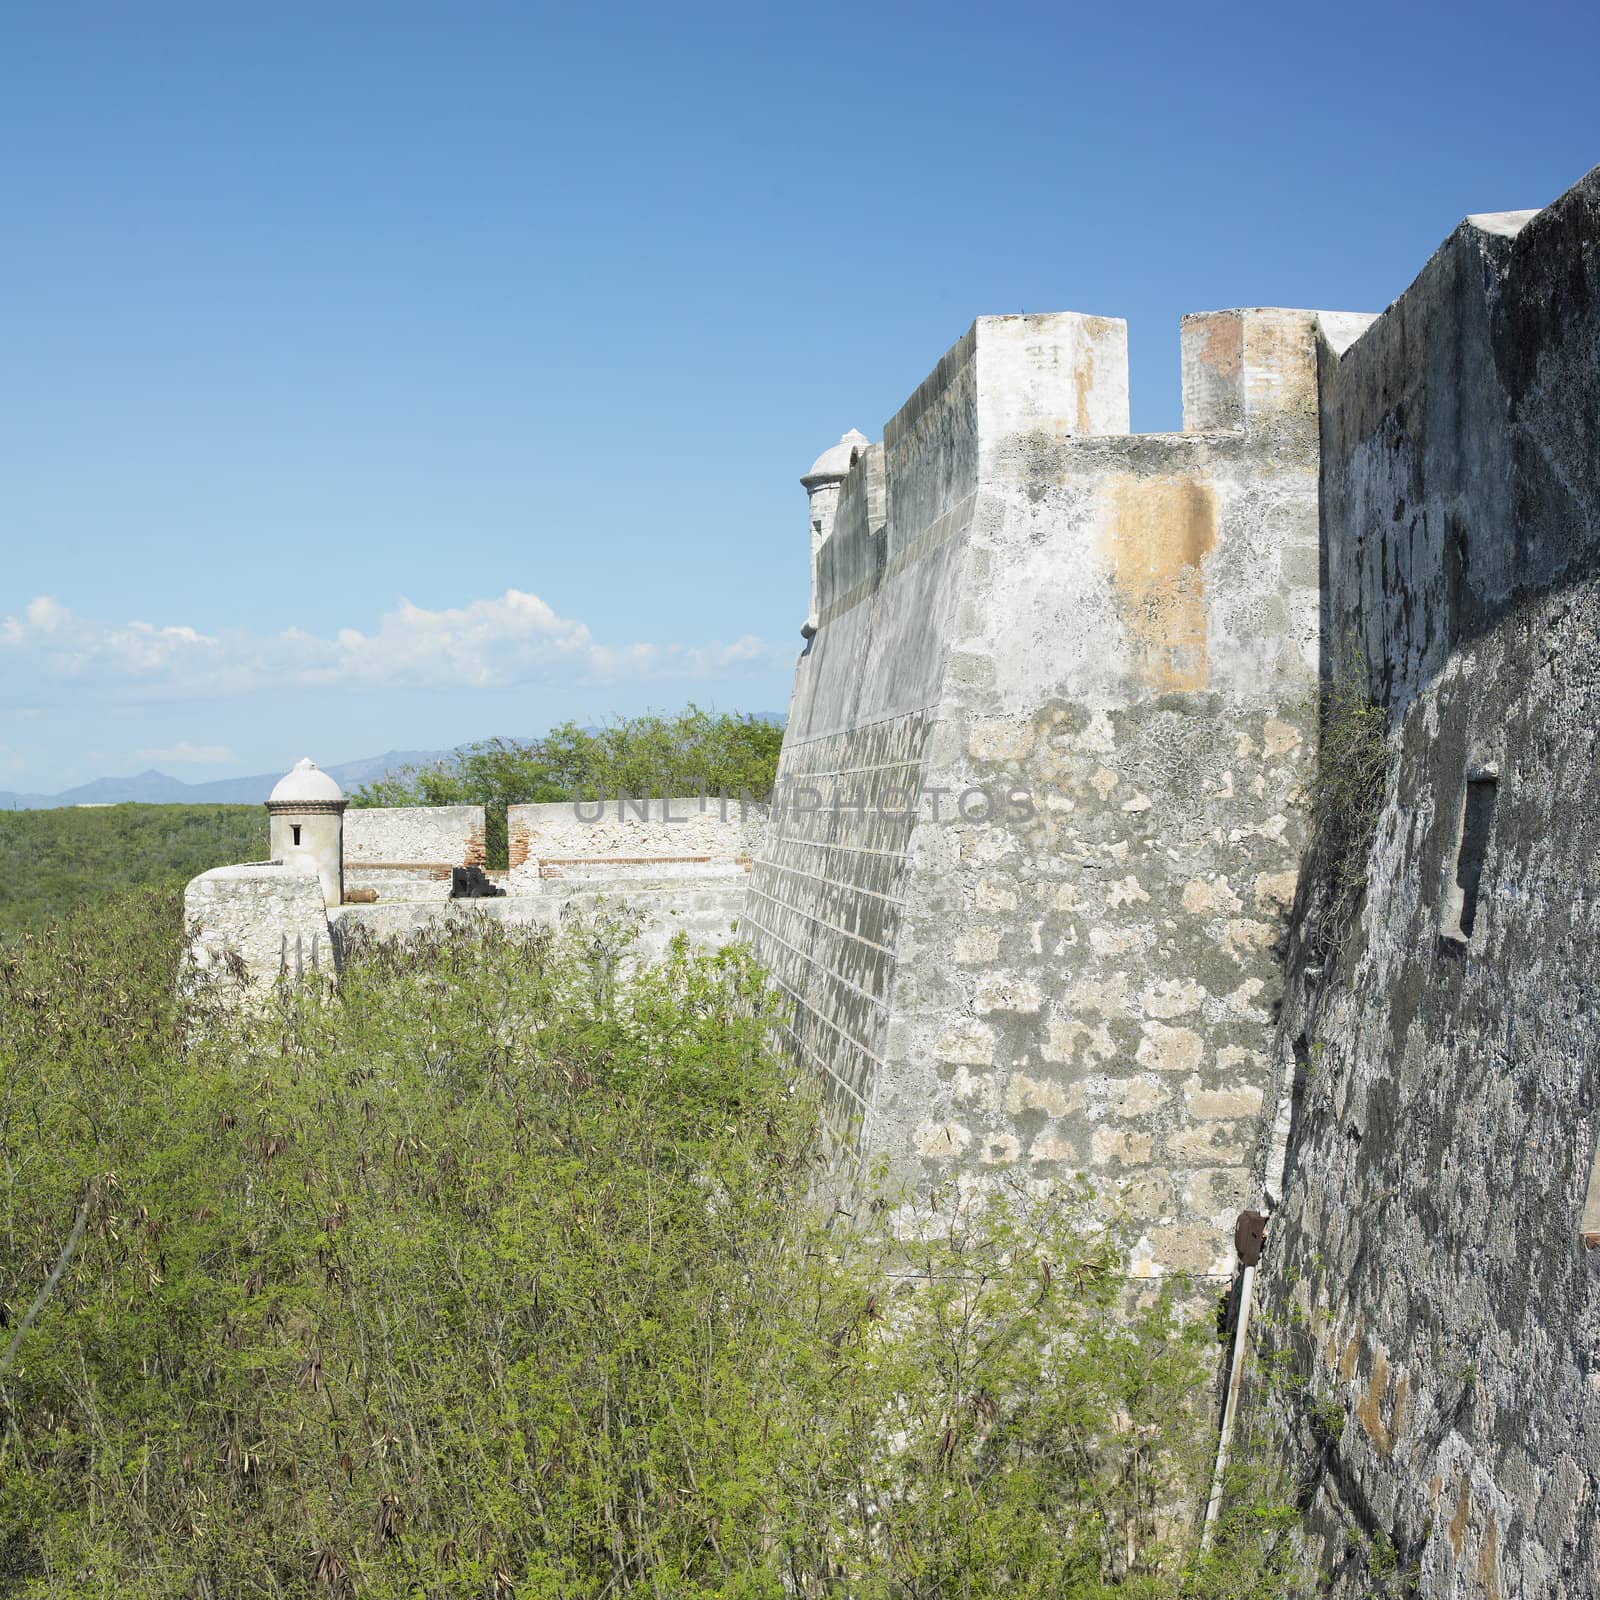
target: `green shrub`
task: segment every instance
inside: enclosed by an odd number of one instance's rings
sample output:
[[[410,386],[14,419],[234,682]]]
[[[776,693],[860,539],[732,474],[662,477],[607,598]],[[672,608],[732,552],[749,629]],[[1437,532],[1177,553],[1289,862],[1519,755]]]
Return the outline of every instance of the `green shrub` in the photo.
[[[825,1227],[814,1211],[816,1107],[771,1051],[765,980],[741,951],[671,955],[618,981],[627,929],[591,922],[554,935],[473,919],[353,950],[338,988],[285,992],[249,1018],[176,1013],[172,977],[182,931],[172,895],[120,902],[0,953],[0,1355],[86,1217],[56,1289],[0,1370],[0,1592],[25,1596],[682,1597],[875,1597],[1283,1595],[1283,1509],[1247,1496],[1207,1564],[1186,1560],[1210,1456],[1213,1349],[1162,1300],[1128,1320],[1116,1241],[1081,1190],[1001,1193],[982,1209],[954,1191],[917,1210],[878,1206],[870,1234]]]

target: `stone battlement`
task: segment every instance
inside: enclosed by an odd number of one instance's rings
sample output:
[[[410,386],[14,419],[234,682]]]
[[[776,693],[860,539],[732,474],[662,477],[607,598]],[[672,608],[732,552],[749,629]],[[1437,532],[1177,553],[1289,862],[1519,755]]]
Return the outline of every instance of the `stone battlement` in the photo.
[[[1361,1552],[1392,1551],[1418,1594],[1600,1595],[1600,1430],[1592,1356],[1600,1341],[1600,1052],[1596,1052],[1596,726],[1600,714],[1600,168],[1548,208],[1467,218],[1382,316],[1242,308],[1182,320],[1183,431],[1129,435],[1123,324],[1070,314],[979,319],[832,483],[780,773],[780,794],[847,795],[839,805],[777,805],[751,880],[747,933],[784,993],[787,1044],[824,1082],[839,1148],[912,1184],[1088,1176],[1135,1224],[1134,1275],[1236,1282],[1234,1215],[1248,1205],[1271,1214],[1261,1266],[1269,1333],[1295,1383],[1264,1394],[1309,1501],[1331,1594],[1363,1596],[1385,1581]],[[1389,724],[1381,810],[1368,835],[1361,794],[1307,837],[1319,696],[1333,684],[1382,708]]]
[[[1369,319],[1244,309],[1184,320],[1185,433],[1129,435],[1125,330],[1119,320],[1072,314],[979,318],[848,471],[817,566],[816,633],[798,667],[779,790],[851,788],[857,812],[777,810],[752,878],[748,925],[757,951],[789,996],[792,1046],[830,1083],[838,1136],[913,1181],[1021,1169],[1044,1177],[1089,1171],[1139,1218],[1138,1271],[1230,1272],[1232,1220],[1247,1194],[1254,1119],[1269,1082],[1265,1047],[1278,980],[1275,954],[1304,839],[1297,809],[1319,658],[1317,361],[1325,324],[1344,334]],[[982,818],[898,804],[903,791],[1027,796]]]

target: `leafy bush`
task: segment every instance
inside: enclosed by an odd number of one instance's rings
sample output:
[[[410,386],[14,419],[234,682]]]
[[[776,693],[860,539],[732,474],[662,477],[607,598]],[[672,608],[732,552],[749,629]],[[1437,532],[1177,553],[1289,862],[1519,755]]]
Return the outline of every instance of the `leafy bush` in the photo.
[[[260,806],[128,805],[59,808],[30,811],[0,811],[0,937],[23,928],[36,928],[108,892],[143,886],[180,884],[210,867],[264,858],[268,849],[266,814]]]
[[[489,866],[503,869],[507,861],[506,811],[507,805],[632,796],[676,796],[723,791],[734,797],[744,790],[759,800],[770,795],[774,784],[783,729],[759,718],[709,712],[692,705],[677,715],[649,714],[586,730],[568,721],[533,743],[496,739],[464,747],[445,763],[407,769],[356,791],[350,802],[355,806],[482,804],[486,809],[486,848]]]
[[[0,1590],[21,1596],[546,1597],[864,1597],[1283,1595],[1283,1518],[1251,1503],[1209,1564],[1184,1559],[1209,1457],[1209,1348],[1163,1301],[1126,1318],[1117,1244],[1081,1190],[999,1195],[983,1208],[954,1192],[921,1209],[877,1206],[871,1234],[827,1229],[813,1211],[816,1109],[772,1054],[764,979],[741,951],[671,955],[616,981],[626,929],[591,922],[554,935],[472,919],[352,951],[338,990],[286,991],[248,1017],[177,1011],[171,977],[181,942],[175,898],[142,895],[0,952]]]

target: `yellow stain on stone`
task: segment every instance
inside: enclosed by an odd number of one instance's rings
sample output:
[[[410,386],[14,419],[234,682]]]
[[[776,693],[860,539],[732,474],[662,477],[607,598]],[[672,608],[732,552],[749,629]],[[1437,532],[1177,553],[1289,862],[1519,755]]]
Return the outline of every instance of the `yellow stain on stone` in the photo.
[[[1215,547],[1217,518],[1213,486],[1188,476],[1153,478],[1116,478],[1102,489],[1102,550],[1112,570],[1118,610],[1128,642],[1135,675],[1157,693],[1204,691],[1209,679],[1202,559]]]
[[[1360,1352],[1360,1335],[1359,1328],[1351,1334],[1339,1366],[1339,1373],[1341,1380],[1348,1382],[1353,1380]]]
[[[1470,1514],[1471,1500],[1469,1479],[1463,1474],[1457,1507],[1447,1527],[1446,1533],[1456,1561],[1460,1561],[1463,1541]]]
[[[1388,1391],[1390,1375],[1384,1352],[1380,1348],[1374,1352],[1372,1369],[1366,1393],[1357,1404],[1356,1413],[1364,1430],[1384,1459],[1391,1455],[1404,1403],[1405,1391],[1403,1386],[1399,1389],[1389,1425],[1385,1424],[1382,1414],[1382,1405]]]
[[[1243,341],[1243,319],[1237,316],[1216,316],[1208,319],[1204,343],[1199,352],[1199,360],[1222,378],[1237,381],[1242,371]]]
[[[1488,1600],[1500,1600],[1501,1590],[1498,1579],[1497,1545],[1498,1541],[1497,1524],[1491,1515],[1487,1523],[1479,1554],[1476,1571],[1476,1577],[1479,1590]]]
[[[1081,347],[1075,375],[1077,434],[1092,435],[1096,431],[1091,408],[1091,401],[1095,390],[1097,366],[1096,354],[1102,341],[1109,335],[1120,331],[1116,320],[1100,317],[1083,317],[1082,326],[1087,337]]]

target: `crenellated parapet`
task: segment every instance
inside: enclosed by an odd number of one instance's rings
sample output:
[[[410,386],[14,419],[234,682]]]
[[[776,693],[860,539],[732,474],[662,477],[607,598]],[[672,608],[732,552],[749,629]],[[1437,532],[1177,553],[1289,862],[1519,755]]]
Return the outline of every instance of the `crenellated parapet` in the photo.
[[[1182,325],[1185,431],[1130,435],[1125,327],[1118,319],[1068,314],[979,318],[846,474],[817,564],[817,634],[799,663],[772,825],[752,879],[748,922],[757,951],[785,990],[791,1046],[828,1084],[837,1138],[910,1182],[1088,1173],[1128,1208],[1138,1226],[1135,1272],[1228,1276],[1234,1218],[1249,1195],[1255,1121],[1265,1095],[1279,944],[1305,835],[1296,797],[1304,780],[1319,654],[1317,366],[1321,341],[1353,325],[1318,313],[1258,308],[1192,316]]]

